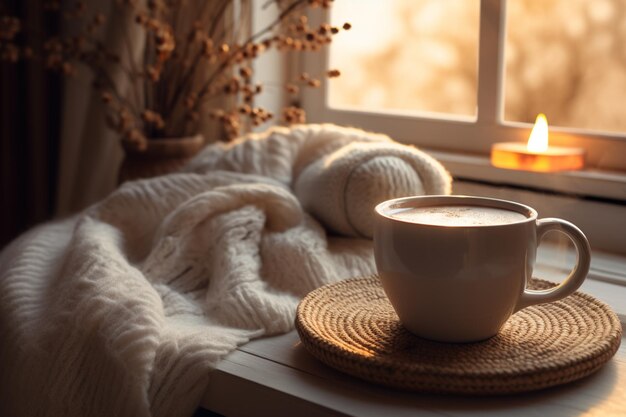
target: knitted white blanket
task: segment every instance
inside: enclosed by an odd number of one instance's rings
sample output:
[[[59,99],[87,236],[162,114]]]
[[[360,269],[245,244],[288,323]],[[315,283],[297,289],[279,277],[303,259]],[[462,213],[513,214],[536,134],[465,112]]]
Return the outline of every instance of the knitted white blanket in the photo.
[[[411,194],[450,192],[450,178],[441,165],[417,149],[393,143],[387,137],[329,125],[307,125],[290,129],[275,128],[262,135],[251,135],[231,144],[208,146],[182,173],[125,184],[104,200],[74,218],[39,226],[17,239],[0,254],[0,416],[190,416],[197,407],[213,369],[221,358],[249,339],[291,330],[298,300],[315,287],[347,277],[374,272],[370,241],[373,204],[387,198]]]

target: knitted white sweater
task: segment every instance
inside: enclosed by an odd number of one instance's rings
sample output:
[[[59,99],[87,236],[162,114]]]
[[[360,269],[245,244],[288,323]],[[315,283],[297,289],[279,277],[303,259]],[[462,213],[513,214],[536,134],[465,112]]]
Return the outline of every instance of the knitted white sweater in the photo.
[[[291,330],[297,301],[315,287],[347,277],[374,272],[370,241],[358,237],[371,237],[372,207],[376,202],[395,196],[426,193],[450,193],[450,178],[440,164],[418,150],[391,142],[387,137],[329,125],[306,125],[291,129],[275,128],[262,135],[251,135],[231,144],[208,146],[182,173],[125,184],[103,201],[72,218],[39,226],[17,239],[0,254],[0,416],[189,416],[195,410],[217,362],[239,345],[255,337]]]

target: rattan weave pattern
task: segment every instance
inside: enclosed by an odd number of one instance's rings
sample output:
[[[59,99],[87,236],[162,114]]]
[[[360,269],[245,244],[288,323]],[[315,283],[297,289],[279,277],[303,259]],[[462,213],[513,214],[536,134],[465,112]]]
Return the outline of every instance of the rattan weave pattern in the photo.
[[[622,329],[617,317],[608,306],[588,295],[578,292],[560,301],[526,308],[512,316],[496,336],[483,342],[464,344],[439,343],[416,337],[402,327],[376,276],[350,279],[322,287],[308,294],[297,307],[296,328],[306,349],[324,363],[365,380],[397,388],[417,391],[484,395],[513,393],[535,390],[566,383],[582,378],[596,371],[615,354],[620,344]],[[533,280],[531,288],[542,289],[554,285],[545,281]]]

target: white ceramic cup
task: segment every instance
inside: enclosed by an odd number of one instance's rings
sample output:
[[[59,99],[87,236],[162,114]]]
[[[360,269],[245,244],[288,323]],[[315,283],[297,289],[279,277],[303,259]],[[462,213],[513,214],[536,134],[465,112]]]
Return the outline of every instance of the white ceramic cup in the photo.
[[[588,273],[590,262],[590,246],[584,234],[573,224],[561,219],[548,218],[538,220],[536,211],[531,207],[514,202],[488,198],[464,196],[417,196],[389,200],[377,205],[374,244],[377,270],[384,289],[402,324],[415,335],[437,341],[452,342],[467,342],[483,340],[495,335],[512,314],[528,306],[555,301],[571,294],[579,288]],[[538,242],[548,231],[557,231],[565,234],[572,240],[577,251],[577,261],[573,270],[564,282],[550,290],[538,291],[526,289],[527,282],[532,276]],[[396,211],[416,207],[451,206],[475,206],[510,210],[524,215],[521,220],[503,224],[459,226],[425,224],[390,216]]]

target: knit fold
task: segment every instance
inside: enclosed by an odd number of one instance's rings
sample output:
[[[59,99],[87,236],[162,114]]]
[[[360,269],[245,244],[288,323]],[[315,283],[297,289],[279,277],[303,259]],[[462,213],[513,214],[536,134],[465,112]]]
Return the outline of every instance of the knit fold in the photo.
[[[436,161],[415,149],[394,143],[385,136],[329,125],[308,125],[247,136],[234,142],[209,146],[181,173],[127,183],[99,203],[72,218],[41,225],[18,238],[0,253],[0,416],[190,416],[197,407],[210,379],[210,371],[229,353],[252,338],[291,331],[298,301],[308,292],[324,284],[375,272],[370,236],[371,214],[366,211],[376,200],[409,194],[450,192],[450,177]]]

